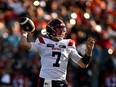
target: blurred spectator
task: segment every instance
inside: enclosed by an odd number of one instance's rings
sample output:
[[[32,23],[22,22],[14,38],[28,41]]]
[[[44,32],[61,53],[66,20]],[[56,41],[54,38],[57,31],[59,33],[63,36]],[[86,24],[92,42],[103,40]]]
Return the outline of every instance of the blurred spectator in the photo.
[[[5,64],[6,63],[2,60],[0,60],[0,87],[12,87],[12,86],[11,82],[12,84],[11,80],[11,76],[7,71]]]

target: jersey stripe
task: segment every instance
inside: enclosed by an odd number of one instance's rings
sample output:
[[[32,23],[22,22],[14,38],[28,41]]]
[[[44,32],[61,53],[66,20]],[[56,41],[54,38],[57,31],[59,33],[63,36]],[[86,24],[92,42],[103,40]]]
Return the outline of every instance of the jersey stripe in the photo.
[[[70,38],[70,42],[69,40],[68,46],[73,46],[74,41],[71,39]]]
[[[43,38],[42,37],[38,37],[38,38],[40,42],[41,43],[45,44],[45,42]]]

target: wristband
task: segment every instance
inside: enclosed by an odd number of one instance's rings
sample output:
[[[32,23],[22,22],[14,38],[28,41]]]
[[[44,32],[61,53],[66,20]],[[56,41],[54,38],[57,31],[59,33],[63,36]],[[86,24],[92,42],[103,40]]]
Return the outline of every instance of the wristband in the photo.
[[[82,60],[84,64],[88,64],[90,62],[90,58],[92,58],[86,54],[85,54],[83,58],[82,59]]]

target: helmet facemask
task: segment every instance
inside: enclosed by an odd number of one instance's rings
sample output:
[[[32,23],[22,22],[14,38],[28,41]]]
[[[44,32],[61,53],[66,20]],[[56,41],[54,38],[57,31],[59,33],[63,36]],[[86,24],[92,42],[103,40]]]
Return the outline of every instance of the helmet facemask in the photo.
[[[62,40],[65,36],[66,32],[66,28],[64,27],[57,27],[55,30],[56,34],[56,38],[59,40]]]

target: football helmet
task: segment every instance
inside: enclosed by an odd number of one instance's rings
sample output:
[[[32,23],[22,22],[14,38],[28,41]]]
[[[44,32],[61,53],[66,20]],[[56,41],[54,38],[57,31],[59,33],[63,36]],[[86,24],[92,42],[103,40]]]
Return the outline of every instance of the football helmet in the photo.
[[[66,27],[63,21],[59,19],[54,19],[52,20],[47,24],[46,28],[47,34],[50,38],[53,37],[57,38],[58,40],[62,40],[64,38],[67,31],[66,32]]]

